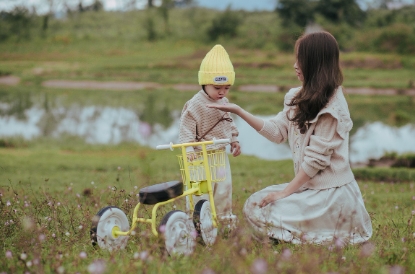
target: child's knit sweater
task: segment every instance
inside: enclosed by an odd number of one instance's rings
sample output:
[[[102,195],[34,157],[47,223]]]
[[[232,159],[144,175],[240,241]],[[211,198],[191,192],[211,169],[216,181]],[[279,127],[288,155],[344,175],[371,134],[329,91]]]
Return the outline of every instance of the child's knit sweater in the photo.
[[[237,141],[237,137],[239,133],[234,123],[230,118],[230,114],[217,109],[206,107],[207,104],[215,103],[224,104],[229,102],[227,98],[225,98],[216,101],[211,99],[202,89],[196,95],[185,104],[181,113],[179,135],[179,142],[182,143],[196,142],[198,138],[204,136],[202,141],[212,140],[213,138],[220,139],[224,139],[229,138],[233,142]],[[208,149],[223,149],[227,144],[219,144],[217,145],[212,145],[208,146]],[[220,122],[210,131],[208,130],[222,118],[229,118]],[[199,150],[200,148],[195,147],[195,150]]]

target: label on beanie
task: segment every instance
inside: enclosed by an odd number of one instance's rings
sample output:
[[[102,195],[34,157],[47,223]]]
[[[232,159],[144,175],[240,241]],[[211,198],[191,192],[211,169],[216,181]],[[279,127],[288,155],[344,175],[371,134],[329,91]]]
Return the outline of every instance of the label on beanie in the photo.
[[[218,84],[223,83],[229,82],[228,81],[228,77],[226,76],[217,76],[215,77],[214,77],[213,81]]]

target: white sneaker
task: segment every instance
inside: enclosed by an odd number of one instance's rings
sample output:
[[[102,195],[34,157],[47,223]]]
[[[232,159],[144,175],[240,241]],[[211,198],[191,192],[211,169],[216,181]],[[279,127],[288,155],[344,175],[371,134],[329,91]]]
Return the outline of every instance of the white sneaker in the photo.
[[[238,220],[237,216],[233,214],[228,214],[230,215],[223,215],[219,217],[220,222],[222,222],[228,228],[231,230],[232,230],[236,229],[238,221]]]

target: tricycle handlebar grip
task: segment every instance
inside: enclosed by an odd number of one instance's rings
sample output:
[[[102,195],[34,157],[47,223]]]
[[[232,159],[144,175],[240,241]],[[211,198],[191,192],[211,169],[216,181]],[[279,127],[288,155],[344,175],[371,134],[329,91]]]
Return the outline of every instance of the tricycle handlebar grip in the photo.
[[[158,150],[169,149],[173,151],[173,146],[172,148],[173,143],[169,143],[171,144],[159,145],[157,145],[156,148]]]
[[[230,139],[217,139],[213,138],[213,144],[225,144],[230,143]]]

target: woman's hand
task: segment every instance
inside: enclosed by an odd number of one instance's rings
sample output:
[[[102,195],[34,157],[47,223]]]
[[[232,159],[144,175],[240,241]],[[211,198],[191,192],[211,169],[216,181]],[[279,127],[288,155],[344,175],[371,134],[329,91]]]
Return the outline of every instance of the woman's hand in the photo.
[[[241,149],[240,145],[238,141],[236,141],[231,143],[231,152],[234,157],[239,156],[241,153]]]
[[[207,104],[207,107],[211,108],[215,108],[226,112],[229,112],[237,114],[241,111],[241,109],[238,105],[231,103],[227,103],[223,104]]]
[[[261,118],[256,117],[243,109],[239,106],[235,104],[231,103],[226,103],[224,104],[207,104],[206,106],[210,108],[215,108],[226,112],[230,112],[235,114],[242,118],[244,120],[253,128],[257,131],[259,131],[263,128],[264,122]]]
[[[267,205],[268,204],[278,200],[289,196],[295,192],[298,191],[301,186],[302,186],[311,179],[304,171],[301,167],[299,171],[291,182],[287,184],[287,186],[281,191],[272,192],[265,196],[259,204],[261,208]]]
[[[284,191],[275,191],[277,192],[272,192],[265,196],[259,204],[260,209],[261,208],[273,202],[284,198],[288,196]]]

